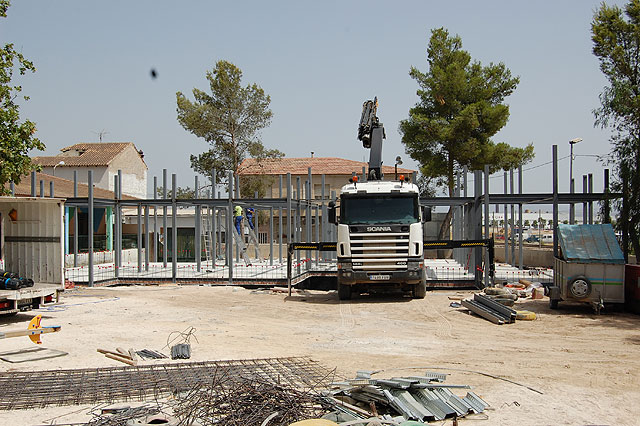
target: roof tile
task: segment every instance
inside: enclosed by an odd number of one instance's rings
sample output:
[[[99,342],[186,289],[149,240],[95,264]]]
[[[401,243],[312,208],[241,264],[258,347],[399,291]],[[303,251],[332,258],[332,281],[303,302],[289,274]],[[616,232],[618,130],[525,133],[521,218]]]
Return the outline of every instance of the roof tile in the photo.
[[[238,175],[279,175],[290,173],[293,175],[306,175],[310,166],[314,175],[352,175],[352,172],[361,173],[363,167],[368,168],[368,163],[333,157],[320,157],[286,158],[278,159],[264,159],[259,161],[254,158],[249,158],[244,160],[239,167]],[[385,174],[394,173],[394,166],[383,166],[382,171]],[[410,174],[416,172],[413,170],[399,167],[397,173]]]
[[[137,151],[135,145],[131,142],[118,142],[116,143],[80,143],[66,147],[61,149],[61,154],[54,156],[42,156],[32,158],[33,162],[45,167],[51,167],[57,165],[60,161],[64,161],[64,164],[58,167],[75,167],[106,166],[130,145]]]

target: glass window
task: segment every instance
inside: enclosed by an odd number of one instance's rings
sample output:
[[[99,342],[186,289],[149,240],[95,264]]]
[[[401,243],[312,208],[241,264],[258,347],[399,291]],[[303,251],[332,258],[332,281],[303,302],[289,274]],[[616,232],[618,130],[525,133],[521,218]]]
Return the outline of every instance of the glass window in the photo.
[[[414,223],[419,220],[419,211],[417,195],[385,195],[373,196],[369,195],[367,196],[343,196],[341,200],[340,211],[341,209],[341,223],[346,224],[401,224]]]

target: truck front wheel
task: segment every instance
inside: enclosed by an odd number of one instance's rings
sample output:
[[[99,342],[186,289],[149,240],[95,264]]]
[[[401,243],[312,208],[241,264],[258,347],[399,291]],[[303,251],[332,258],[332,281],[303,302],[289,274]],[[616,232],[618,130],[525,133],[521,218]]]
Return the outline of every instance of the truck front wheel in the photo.
[[[425,281],[421,281],[420,283],[414,285],[413,290],[413,298],[420,299],[424,299],[426,295],[426,283]]]
[[[339,300],[350,300],[352,296],[352,286],[343,284],[338,281],[337,287]]]

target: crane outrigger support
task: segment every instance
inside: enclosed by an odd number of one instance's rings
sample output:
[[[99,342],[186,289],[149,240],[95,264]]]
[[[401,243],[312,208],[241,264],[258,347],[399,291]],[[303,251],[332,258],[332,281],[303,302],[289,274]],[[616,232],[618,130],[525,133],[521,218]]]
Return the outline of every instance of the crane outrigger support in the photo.
[[[368,176],[368,180],[382,180],[383,176],[382,171],[382,145],[383,141],[386,137],[383,125],[377,116],[377,109],[378,105],[377,96],[372,100],[368,100],[363,103],[362,116],[358,128],[358,139],[363,142],[363,147],[370,149],[370,155]]]

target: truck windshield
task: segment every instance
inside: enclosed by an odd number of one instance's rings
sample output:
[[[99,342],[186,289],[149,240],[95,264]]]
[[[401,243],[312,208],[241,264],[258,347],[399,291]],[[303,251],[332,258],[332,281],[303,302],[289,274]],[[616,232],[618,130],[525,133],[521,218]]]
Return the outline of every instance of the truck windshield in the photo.
[[[419,222],[419,216],[418,201],[416,195],[404,196],[379,195],[375,196],[356,196],[342,197],[341,202],[341,223],[346,224],[404,224]]]

